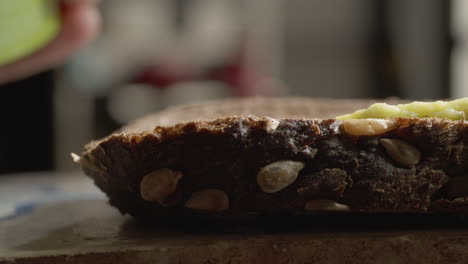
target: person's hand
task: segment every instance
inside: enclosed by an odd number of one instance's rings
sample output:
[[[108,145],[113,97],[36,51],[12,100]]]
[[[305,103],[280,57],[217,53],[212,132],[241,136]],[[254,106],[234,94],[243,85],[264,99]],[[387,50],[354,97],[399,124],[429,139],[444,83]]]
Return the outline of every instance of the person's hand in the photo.
[[[31,55],[7,65],[0,66],[0,85],[9,82],[14,81],[56,66],[74,52],[95,38],[100,29],[100,16],[96,7],[98,0],[65,0],[61,2],[62,27],[59,34],[53,41],[43,48]]]

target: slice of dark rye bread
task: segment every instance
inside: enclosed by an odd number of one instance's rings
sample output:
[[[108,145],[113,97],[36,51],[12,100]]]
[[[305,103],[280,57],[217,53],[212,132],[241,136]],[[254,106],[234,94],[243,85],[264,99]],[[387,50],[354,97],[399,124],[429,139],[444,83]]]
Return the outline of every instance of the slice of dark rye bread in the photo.
[[[86,173],[93,178],[97,186],[107,194],[111,203],[122,212],[141,218],[182,215],[190,211],[230,214],[323,211],[435,213],[434,212],[468,212],[468,122],[429,118],[414,119],[400,118],[387,120],[391,125],[379,132],[368,135],[350,134],[341,121],[332,119],[312,119],[298,118],[302,113],[307,118],[321,110],[334,115],[346,113],[367,106],[371,101],[318,100],[299,98],[269,99],[256,98],[216,102],[180,107],[147,117],[101,140],[89,143],[80,157],[74,156]],[[257,114],[264,111],[265,115],[277,117],[292,116],[297,119],[276,119],[252,116],[228,116],[209,121],[196,121],[176,124],[178,115],[183,120],[197,115],[202,118],[231,113],[243,114],[252,113]]]

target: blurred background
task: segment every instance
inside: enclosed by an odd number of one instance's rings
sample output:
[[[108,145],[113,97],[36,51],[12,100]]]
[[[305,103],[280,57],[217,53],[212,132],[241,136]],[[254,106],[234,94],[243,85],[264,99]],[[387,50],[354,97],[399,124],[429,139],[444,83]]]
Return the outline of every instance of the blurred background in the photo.
[[[257,95],[270,96],[288,95],[345,98],[385,98],[391,96],[412,99],[433,99],[468,96],[468,43],[468,1],[420,0],[354,0],[305,0],[301,1],[263,0],[114,0],[101,2],[104,26],[100,37],[92,44],[74,56],[61,67],[0,88],[2,127],[0,133],[3,142],[0,149],[0,173],[46,170],[77,170],[68,153],[81,151],[83,145],[90,140],[104,136],[134,118],[173,105],[209,99]]]

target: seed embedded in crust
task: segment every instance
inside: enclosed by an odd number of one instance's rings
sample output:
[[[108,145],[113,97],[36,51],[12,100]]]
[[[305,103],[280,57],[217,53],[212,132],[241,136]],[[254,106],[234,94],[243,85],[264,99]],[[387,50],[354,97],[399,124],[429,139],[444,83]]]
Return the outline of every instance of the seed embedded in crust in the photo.
[[[346,205],[335,202],[337,201],[329,200],[311,200],[306,203],[304,207],[304,210],[309,211],[350,211],[350,207]]]
[[[81,158],[80,156],[74,153],[70,153],[71,156],[73,160],[73,162],[80,164]]]
[[[396,122],[392,119],[347,119],[343,121],[343,128],[346,133],[355,136],[368,136],[379,135],[392,130],[396,127]]]
[[[185,203],[185,207],[193,209],[206,211],[213,212],[221,212],[227,210],[229,207],[229,199],[227,195],[224,191],[216,189],[205,189],[193,193],[190,197]]]
[[[74,162],[81,165],[84,168],[97,172],[102,172],[107,170],[105,166],[104,166],[99,162],[90,154],[82,156],[80,156],[74,153],[71,153],[71,156]]]
[[[270,133],[275,131],[279,125],[280,123],[280,121],[276,120],[276,119],[268,117],[266,117],[264,118],[265,130]]]
[[[396,139],[385,138],[381,138],[379,141],[386,151],[389,156],[395,161],[400,164],[406,167],[411,167],[419,163],[421,156],[421,152],[417,148],[402,140]]]
[[[295,181],[297,177],[299,172],[304,168],[305,164],[302,162],[285,160],[272,163],[264,167],[258,172],[257,177],[257,182],[259,186],[264,192],[269,193],[274,193],[279,191],[285,188],[291,184]]]
[[[162,168],[145,175],[140,183],[140,194],[143,199],[147,201],[156,202],[163,204],[165,199],[170,195],[176,191],[178,182],[182,177],[182,173],[177,171],[172,170],[167,168]]]

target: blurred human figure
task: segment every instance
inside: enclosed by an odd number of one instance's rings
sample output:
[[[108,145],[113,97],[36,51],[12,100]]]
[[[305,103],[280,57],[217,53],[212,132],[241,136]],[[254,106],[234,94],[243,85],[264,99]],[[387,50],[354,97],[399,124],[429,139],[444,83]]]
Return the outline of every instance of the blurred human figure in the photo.
[[[97,4],[100,0],[63,0],[60,2],[61,20],[61,28],[59,34],[53,41],[43,48],[32,54],[19,60],[9,64],[0,66],[0,85],[21,79],[56,66],[61,63],[69,56],[94,39],[99,32],[101,19],[97,9]]]

